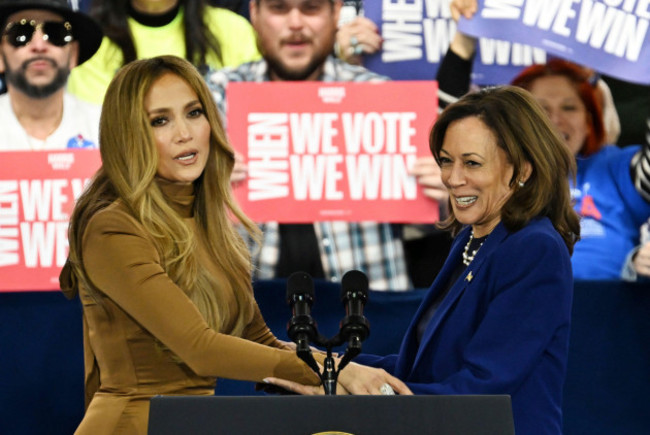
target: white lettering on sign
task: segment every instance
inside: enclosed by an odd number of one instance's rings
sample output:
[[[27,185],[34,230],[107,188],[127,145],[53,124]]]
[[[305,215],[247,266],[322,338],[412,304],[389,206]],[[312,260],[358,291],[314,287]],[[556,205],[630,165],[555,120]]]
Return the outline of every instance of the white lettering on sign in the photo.
[[[320,155],[316,156],[312,155],[293,155],[290,160],[291,164],[291,171],[292,185],[295,199],[300,200],[318,200],[322,199],[331,200],[339,200],[343,199],[343,194],[340,190],[338,184],[343,176],[339,167],[343,159],[342,155]]]
[[[76,200],[89,182],[89,179],[70,178],[72,179],[63,179],[0,180],[0,266],[20,265],[21,247],[24,266],[29,268],[63,266],[65,262],[69,246],[67,236],[69,215],[68,210],[72,209],[72,201]],[[58,162],[70,161],[66,159],[55,160]]]
[[[289,153],[289,130],[287,125],[288,115],[284,113],[249,113],[248,118],[248,163],[249,169],[248,178],[249,196],[250,201],[287,197],[289,193],[288,159]]]
[[[382,0],[382,17],[381,32],[383,40],[381,55],[384,63],[421,60],[424,52],[427,62],[438,63],[444,55],[456,30],[456,23],[451,19],[449,4],[450,0],[421,0]]]
[[[372,199],[416,199],[417,187],[414,177],[408,175],[408,168],[415,162],[417,149],[414,144],[416,112],[382,112],[327,113],[251,113],[248,118],[249,200],[253,201],[287,197],[293,192],[293,198],[299,201],[315,200]],[[346,176],[348,183],[342,183]]]
[[[637,61],[639,57],[648,29],[649,21],[646,13],[642,14],[647,18],[640,18],[633,14],[627,13],[623,10],[609,7],[602,3],[597,3],[591,0],[584,0],[582,6],[576,32],[576,40],[583,43],[587,43],[594,48],[602,49],[607,53],[620,57],[624,57],[630,61]]]
[[[416,147],[410,142],[415,133],[415,128],[411,125],[416,118],[415,112],[389,112],[383,113],[371,112],[367,113],[359,112],[357,113],[342,113],[342,120],[347,154],[356,154],[362,150],[368,153],[374,154],[384,152],[407,154],[416,152]]]
[[[541,64],[546,62],[546,53],[544,50],[521,44],[507,41],[484,38],[479,39],[481,62],[485,65],[505,65],[526,66],[534,64]]]
[[[16,180],[0,181],[0,266],[19,265],[19,228],[18,230],[19,216],[18,183]]]
[[[638,60],[650,25],[650,0],[526,0],[485,0],[484,7],[481,11],[481,17],[488,19],[500,19],[521,20],[524,25],[551,32],[566,38],[573,37],[576,41],[607,53],[634,62]],[[576,34],[571,34],[574,27]]]
[[[408,170],[416,161],[416,155],[364,155],[356,156],[348,155],[346,159],[346,163],[351,199],[375,199],[379,198],[388,200],[411,199],[417,199],[417,183],[414,177],[408,175]]]

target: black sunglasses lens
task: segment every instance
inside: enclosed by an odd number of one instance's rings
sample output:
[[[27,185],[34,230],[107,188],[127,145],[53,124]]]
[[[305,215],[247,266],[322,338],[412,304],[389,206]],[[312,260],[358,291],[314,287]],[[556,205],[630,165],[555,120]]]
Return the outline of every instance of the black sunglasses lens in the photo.
[[[43,25],[43,32],[45,36],[45,40],[56,46],[60,47],[64,46],[73,40],[73,36],[71,30],[67,24],[68,23],[54,22],[45,22]]]
[[[44,35],[44,39],[53,45],[61,47],[71,42],[74,38],[69,24],[60,22],[45,22],[40,26],[36,26],[28,22],[24,23],[13,23],[5,33],[9,43],[15,47],[20,47],[24,46],[30,42],[37,27],[41,27]]]
[[[36,28],[29,23],[14,23],[6,32],[7,37],[9,43],[15,47],[20,47],[26,45],[31,39]]]

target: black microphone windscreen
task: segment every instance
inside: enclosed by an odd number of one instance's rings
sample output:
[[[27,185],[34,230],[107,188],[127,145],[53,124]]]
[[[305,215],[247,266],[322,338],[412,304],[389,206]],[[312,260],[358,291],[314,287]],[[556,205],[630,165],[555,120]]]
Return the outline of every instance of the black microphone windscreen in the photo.
[[[343,275],[341,282],[341,300],[343,301],[348,297],[349,292],[354,291],[359,292],[366,296],[368,295],[368,291],[369,285],[367,276],[363,272],[356,270],[350,270]]]
[[[286,297],[288,302],[290,302],[294,295],[300,294],[304,294],[313,297],[315,292],[314,289],[314,284],[312,278],[308,273],[304,272],[295,272],[290,275],[287,281],[287,288]]]

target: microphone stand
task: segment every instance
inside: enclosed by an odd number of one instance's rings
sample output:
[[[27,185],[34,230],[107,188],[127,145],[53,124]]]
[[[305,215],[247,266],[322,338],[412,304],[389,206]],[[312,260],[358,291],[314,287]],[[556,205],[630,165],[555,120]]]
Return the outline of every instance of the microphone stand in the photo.
[[[329,340],[320,334],[313,340],[313,344],[322,346],[326,348],[326,355],[323,366],[323,370],[321,373],[309,347],[297,349],[297,355],[319,376],[324,388],[325,395],[336,395],[336,391],[338,376],[341,370],[355,357],[361,352],[361,338],[355,334],[351,334],[348,341],[348,347],[336,368],[332,350],[336,347],[344,343],[344,336],[349,334],[344,334],[341,331]]]
[[[320,378],[326,395],[335,395],[339,373],[351,360],[361,352],[361,343],[369,334],[369,324],[362,314],[363,306],[367,298],[368,290],[368,278],[361,272],[354,270],[345,273],[342,279],[342,301],[347,304],[346,315],[339,325],[339,332],[333,337],[329,339],[320,334],[310,314],[310,309],[314,294],[313,282],[310,276],[303,272],[296,272],[290,276],[287,286],[287,299],[294,311],[294,315],[290,321],[288,327],[289,336],[297,345],[297,354]],[[322,374],[311,352],[310,343],[327,348]],[[343,356],[336,367],[332,351],[333,347],[341,345],[347,341],[348,345]]]

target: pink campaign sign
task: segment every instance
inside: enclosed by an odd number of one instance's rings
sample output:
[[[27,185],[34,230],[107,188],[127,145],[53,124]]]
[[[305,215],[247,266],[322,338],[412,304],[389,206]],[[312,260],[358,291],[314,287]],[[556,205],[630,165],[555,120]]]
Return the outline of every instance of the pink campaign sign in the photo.
[[[74,202],[92,176],[101,165],[100,152],[96,150],[4,152],[0,153],[0,291],[42,291],[59,289],[58,275],[67,258],[68,248],[67,228]]]
[[[428,146],[428,135],[437,115],[437,83],[433,81],[401,81],[377,83],[277,82],[255,83],[230,83],[228,87],[228,135],[235,149],[244,155],[249,170],[247,180],[234,187],[238,200],[249,217],[258,222],[271,221],[294,223],[330,220],[398,222],[403,223],[432,223],[438,220],[438,204],[425,197],[415,179],[408,175],[408,170],[417,158],[431,155]]]

